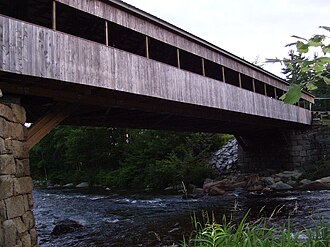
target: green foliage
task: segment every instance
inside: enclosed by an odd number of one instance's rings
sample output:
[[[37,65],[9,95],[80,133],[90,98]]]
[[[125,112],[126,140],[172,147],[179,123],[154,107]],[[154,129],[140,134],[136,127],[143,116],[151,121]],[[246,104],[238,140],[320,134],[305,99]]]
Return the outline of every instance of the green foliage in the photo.
[[[272,59],[267,59],[267,62],[279,62],[285,66],[284,73],[291,85],[287,93],[284,94],[281,98],[285,103],[292,104],[296,103],[300,100],[302,90],[313,91],[317,89],[317,84],[324,83],[329,86],[330,82],[330,69],[329,67],[330,59],[329,55],[330,51],[330,44],[328,43],[328,36],[317,34],[308,39],[303,38],[296,36],[291,36],[300,40],[287,45],[289,47],[293,47],[296,49],[289,52],[289,58],[279,59],[278,58]],[[325,26],[320,26],[322,30],[330,31],[330,28]],[[316,51],[312,57],[307,56],[310,51]]]
[[[212,176],[212,169],[207,165],[210,154],[222,146],[229,137],[228,135],[197,133],[181,133],[166,131],[138,130],[126,130],[106,128],[74,127],[64,126],[54,130],[37,145],[33,149],[30,153],[32,174],[35,179],[48,179],[61,184],[69,182],[77,183],[85,181],[95,184],[121,188],[162,188],[183,182],[188,183],[201,184],[206,177]]]
[[[278,227],[267,227],[267,220],[260,220],[255,223],[249,223],[246,221],[248,213],[246,214],[238,225],[233,224],[231,221],[227,222],[226,217],[223,217],[223,223],[221,224],[212,223],[208,222],[204,225],[196,221],[195,217],[193,223],[195,229],[189,240],[184,240],[182,246],[185,247],[191,246],[198,247],[251,247],[291,247],[307,247],[311,246],[324,247],[328,247],[330,242],[330,225],[321,220],[320,225],[316,225],[314,229],[307,229],[300,231],[293,232],[291,228],[290,218],[286,226]],[[306,239],[300,239],[301,236],[306,236]]]

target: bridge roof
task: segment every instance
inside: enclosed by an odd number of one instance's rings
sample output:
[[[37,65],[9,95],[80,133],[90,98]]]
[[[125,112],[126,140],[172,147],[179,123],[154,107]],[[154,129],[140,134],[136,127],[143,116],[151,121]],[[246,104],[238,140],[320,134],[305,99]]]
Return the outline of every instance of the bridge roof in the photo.
[[[162,19],[138,8],[132,5],[120,0],[101,0],[110,4],[116,5],[116,7],[122,8],[129,11],[133,14],[139,17],[144,18],[162,27],[178,34],[179,35],[189,39],[217,52],[221,53],[246,65],[265,74],[272,77],[277,80],[280,80],[283,84],[290,85],[287,81],[280,77],[256,65],[245,60],[240,57],[221,48],[193,34]],[[304,93],[314,97],[310,92],[304,91]]]

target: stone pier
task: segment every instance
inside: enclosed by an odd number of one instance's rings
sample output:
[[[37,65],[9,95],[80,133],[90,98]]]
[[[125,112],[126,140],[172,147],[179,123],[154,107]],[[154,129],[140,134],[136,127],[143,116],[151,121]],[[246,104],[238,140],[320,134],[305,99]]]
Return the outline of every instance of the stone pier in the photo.
[[[239,165],[240,169],[249,171],[269,169],[282,170],[290,170],[295,169],[310,170],[320,160],[330,160],[330,125],[325,125],[323,126],[313,126],[304,130],[295,130],[283,132],[277,132],[246,137],[242,137],[238,138],[240,143],[239,148]]]
[[[26,114],[24,108],[16,104],[6,104],[0,102],[0,247],[26,247],[37,246],[37,234],[35,228],[35,222],[32,210],[33,205],[32,194],[32,181],[30,174],[28,151],[26,146],[27,130],[24,125],[26,118]]]

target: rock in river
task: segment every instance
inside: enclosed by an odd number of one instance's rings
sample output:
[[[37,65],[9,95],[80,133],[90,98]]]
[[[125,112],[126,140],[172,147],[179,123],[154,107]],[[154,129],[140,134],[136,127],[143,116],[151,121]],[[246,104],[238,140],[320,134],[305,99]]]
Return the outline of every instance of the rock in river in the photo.
[[[65,234],[76,231],[77,230],[83,228],[83,226],[77,222],[69,219],[65,219],[57,223],[53,230],[51,234],[57,236]]]
[[[83,182],[81,183],[77,185],[76,184],[76,188],[85,188],[89,187],[89,183],[87,182]]]

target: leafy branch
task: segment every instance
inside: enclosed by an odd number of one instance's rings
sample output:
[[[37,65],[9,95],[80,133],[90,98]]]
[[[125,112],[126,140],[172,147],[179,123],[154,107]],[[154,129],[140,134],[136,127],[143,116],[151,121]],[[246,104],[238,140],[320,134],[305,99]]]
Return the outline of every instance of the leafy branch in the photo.
[[[329,68],[330,60],[329,53],[330,55],[330,45],[328,41],[329,36],[317,34],[308,39],[294,35],[292,37],[297,39],[297,41],[286,45],[286,47],[292,47],[296,50],[291,50],[289,53],[289,58],[285,58],[281,59],[277,58],[273,59],[267,59],[266,62],[276,63],[280,63],[285,66],[284,73],[287,79],[291,83],[287,93],[283,94],[280,99],[289,104],[297,103],[300,99],[302,90],[311,91],[317,89],[316,83],[323,82],[330,86],[330,72]],[[307,56],[311,50],[316,50],[312,58]],[[330,27],[324,26],[320,26],[320,28],[330,32]]]

